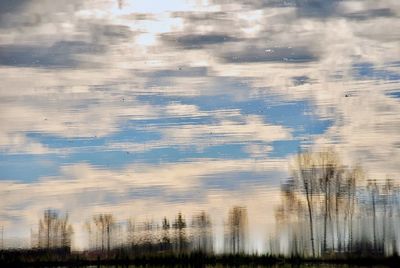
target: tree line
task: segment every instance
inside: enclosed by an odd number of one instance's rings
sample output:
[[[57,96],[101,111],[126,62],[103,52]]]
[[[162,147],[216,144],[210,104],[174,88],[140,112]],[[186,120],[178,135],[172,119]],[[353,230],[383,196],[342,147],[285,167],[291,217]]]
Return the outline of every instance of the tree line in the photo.
[[[311,257],[341,256],[348,255],[380,256],[397,255],[399,248],[399,229],[397,225],[400,218],[400,186],[388,177],[382,180],[368,179],[361,166],[349,166],[344,164],[335,150],[329,149],[318,152],[306,151],[297,154],[290,165],[291,177],[284,180],[281,186],[281,202],[275,210],[276,230],[269,230],[273,236],[266,242],[269,254],[278,255],[283,254],[292,256]],[[200,211],[188,219],[181,213],[177,213],[173,219],[163,218],[158,221],[151,220],[140,222],[130,219],[120,222],[110,213],[97,214],[89,218],[84,225],[89,251],[105,254],[118,250],[137,255],[161,252],[180,253],[200,252],[211,254],[215,251],[216,238],[211,217],[206,211]],[[32,246],[39,249],[71,248],[74,231],[67,215],[54,210],[46,210],[39,222],[37,231],[32,233]],[[247,207],[234,206],[230,209],[224,225],[223,244],[223,252],[232,254],[247,253],[249,248]]]
[[[283,183],[281,187],[282,204],[276,209],[277,230],[275,239],[269,243],[273,252],[283,251],[290,255],[319,257],[317,256],[372,255],[398,255],[398,232],[397,223],[400,218],[400,188],[392,179],[388,178],[382,180],[372,179],[367,179],[365,173],[360,166],[349,167],[343,164],[337,152],[332,149],[319,152],[304,152],[297,155],[291,169],[293,175]]]
[[[116,251],[123,251],[135,255],[149,254],[162,252],[182,254],[197,252],[208,254],[213,254],[215,241],[213,226],[210,215],[205,210],[193,215],[189,222],[180,211],[172,221],[165,217],[159,222],[151,220],[137,223],[133,218],[126,221],[117,221],[113,215],[106,213],[94,215],[86,221],[84,228],[87,235],[89,251],[106,255]],[[42,219],[40,219],[37,232],[32,232],[33,248],[52,250],[62,248],[71,249],[73,229],[68,220],[68,214],[62,215],[54,210],[45,210]],[[234,206],[229,212],[224,231],[224,251],[236,254],[246,252],[248,236],[247,220],[247,211],[246,207]]]

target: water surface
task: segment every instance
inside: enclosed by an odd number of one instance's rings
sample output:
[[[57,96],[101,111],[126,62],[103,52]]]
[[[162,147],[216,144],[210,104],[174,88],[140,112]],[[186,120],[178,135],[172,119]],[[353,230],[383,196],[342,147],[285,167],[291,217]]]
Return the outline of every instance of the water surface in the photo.
[[[277,209],[284,202],[281,187],[293,174],[293,162],[297,152],[308,149],[314,152],[334,150],[346,168],[362,167],[365,176],[360,186],[367,185],[367,179],[392,180],[395,188],[399,182],[400,135],[400,3],[389,0],[360,1],[285,0],[247,1],[110,1],[7,1],[0,2],[0,219],[2,247],[37,247],[41,219],[48,208],[66,216],[73,227],[72,247],[77,250],[99,245],[88,232],[87,226],[93,223],[93,215],[112,214],[119,234],[113,244],[124,243],[129,219],[142,226],[145,221],[161,228],[163,216],[173,223],[180,211],[188,224],[201,211],[207,211],[212,221],[213,249],[223,251],[226,245],[225,232],[230,210],[236,206],[247,208],[245,251],[261,252],[274,247],[279,226],[276,222]],[[288,251],[288,233],[284,230],[279,250]],[[389,236],[396,240],[399,230],[392,230]],[[332,240],[328,242],[334,248],[340,246]],[[309,240],[305,240],[306,250],[310,252]],[[307,230],[307,218],[302,219]]]

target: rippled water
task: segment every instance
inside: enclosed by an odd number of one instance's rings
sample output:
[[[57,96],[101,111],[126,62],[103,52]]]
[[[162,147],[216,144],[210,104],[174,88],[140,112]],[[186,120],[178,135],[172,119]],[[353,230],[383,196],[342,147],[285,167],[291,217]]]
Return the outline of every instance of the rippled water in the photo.
[[[343,165],[343,172],[359,166],[365,175],[359,185],[364,187],[369,179],[392,180],[394,190],[399,182],[400,138],[400,4],[397,0],[346,1],[324,0],[206,1],[107,1],[64,1],[2,0],[0,4],[0,217],[2,247],[37,246],[41,220],[49,209],[61,217],[67,214],[73,228],[72,247],[77,250],[99,245],[99,235],[92,235],[88,230],[89,225],[94,228],[93,215],[113,214],[115,244],[126,242],[128,220],[142,226],[145,221],[160,230],[164,216],[172,223],[180,211],[189,226],[199,211],[206,211],[212,223],[213,248],[218,251],[224,250],[226,227],[234,206],[246,207],[246,252],[262,251],[276,247],[287,249],[289,231],[279,235],[284,241],[278,246],[270,242],[282,225],[275,222],[283,199],[281,187],[296,169],[296,153],[307,149],[313,152],[333,150]],[[388,234],[396,241],[398,230]],[[338,244],[328,237],[328,243],[338,248]],[[348,229],[344,228],[343,240],[347,241]],[[382,187],[382,196],[390,196]],[[308,230],[306,216],[303,231]]]

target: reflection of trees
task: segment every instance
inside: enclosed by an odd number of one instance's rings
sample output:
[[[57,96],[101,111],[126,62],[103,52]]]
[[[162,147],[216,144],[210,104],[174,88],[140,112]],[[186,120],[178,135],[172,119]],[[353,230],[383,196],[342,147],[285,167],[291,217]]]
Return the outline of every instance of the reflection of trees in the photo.
[[[86,227],[89,233],[89,240],[90,238],[89,244],[93,243],[93,234],[95,237],[95,248],[99,249],[100,248],[102,252],[107,248],[108,253],[111,248],[112,237],[113,229],[115,225],[114,219],[111,214],[99,214],[92,217],[92,222],[87,222]]]
[[[116,222],[111,214],[102,214],[96,215],[89,221],[87,221],[85,226],[88,233],[89,241],[89,247],[92,249],[101,249],[103,252],[107,246],[107,253],[119,251],[122,251],[128,254],[138,255],[160,253],[158,252],[179,253],[187,253],[193,250],[210,253],[213,249],[212,230],[210,217],[204,212],[203,212],[192,217],[192,225],[188,226],[183,214],[179,212],[172,223],[165,217],[158,223],[152,220],[148,220],[143,222],[136,222],[132,219],[121,223]],[[119,243],[115,243],[116,237],[116,226],[118,226],[118,239]]]
[[[320,152],[309,152],[299,153],[292,168],[292,176],[282,187],[282,193],[283,202],[277,214],[280,221],[306,223],[309,229],[306,236],[301,226],[291,230],[291,246],[297,248],[292,250],[292,254],[308,254],[299,248],[308,248],[313,257],[320,253],[333,252],[341,252],[347,249],[351,248],[353,237],[353,220],[355,208],[355,203],[357,182],[364,176],[360,168],[349,168],[344,166],[341,162],[337,153],[333,149]],[[308,246],[306,240],[310,241]]]
[[[360,167],[351,167],[343,165],[337,153],[331,149],[321,152],[310,152],[300,153],[296,156],[292,165],[292,176],[281,185],[282,202],[275,212],[277,230],[276,237],[270,240],[270,253],[276,254],[287,253],[298,256],[336,256],[350,253],[358,255],[370,255],[397,254],[399,233],[398,222],[400,215],[400,188],[392,179],[380,180],[373,179],[363,182],[364,174]],[[194,213],[190,221],[180,212],[172,221],[166,217],[159,220],[149,220],[141,222],[130,220],[117,222],[112,214],[99,214],[89,218],[85,225],[89,239],[89,248],[99,256],[103,254],[109,257],[121,252],[127,256],[164,253],[173,254],[191,253],[191,251],[212,254],[214,249],[213,228],[211,218],[205,211]],[[32,244],[40,248],[51,249],[71,246],[72,227],[68,221],[68,215],[60,216],[58,212],[53,210],[46,210],[39,222],[38,234],[32,233]],[[236,206],[229,210],[224,232],[224,249],[226,253],[238,254],[246,252],[248,225],[247,208]]]
[[[39,220],[39,226],[37,238],[38,238],[38,244],[37,242],[39,248],[45,248],[49,249],[54,248],[71,248],[71,240],[73,232],[72,226],[68,223],[68,214],[62,217],[57,211],[48,209],[44,211],[43,218]]]
[[[175,239],[174,243],[175,245],[175,249],[180,253],[184,252],[187,246],[186,233],[186,222],[181,213],[179,212],[177,217],[172,225],[173,228],[175,232]]]
[[[367,185],[363,192],[363,194],[360,198],[360,207],[367,213],[360,222],[362,231],[364,229],[363,238],[366,239],[369,243],[365,249],[383,254],[398,254],[397,242],[398,230],[394,229],[397,225],[400,216],[399,205],[399,186],[395,186],[391,179],[387,179],[383,181],[373,180],[369,180]]]
[[[133,219],[129,219],[127,223],[127,245],[133,250],[138,241],[137,234],[138,231],[137,228],[135,221]]]
[[[360,167],[349,167],[342,164],[338,155],[335,151],[330,149],[320,152],[307,152],[298,154],[292,167],[292,177],[283,184],[281,189],[282,197],[282,204],[276,209],[276,217],[279,234],[283,237],[287,237],[287,249],[290,254],[301,255],[342,254],[346,252],[361,254],[380,254],[397,252],[394,220],[395,206],[397,206],[398,191],[391,180],[381,181],[373,180],[368,182],[366,187],[360,186],[365,174]]]
[[[170,229],[170,225],[169,221],[165,216],[162,221],[162,242],[169,244],[170,242],[170,232],[169,234]]]
[[[194,250],[204,252],[204,253],[213,251],[213,247],[212,228],[211,220],[209,216],[206,212],[203,211],[193,217],[192,222],[193,244],[193,248]]]
[[[227,247],[231,253],[236,254],[245,252],[247,236],[247,210],[245,207],[241,207],[235,206],[230,210],[227,224],[226,239]]]

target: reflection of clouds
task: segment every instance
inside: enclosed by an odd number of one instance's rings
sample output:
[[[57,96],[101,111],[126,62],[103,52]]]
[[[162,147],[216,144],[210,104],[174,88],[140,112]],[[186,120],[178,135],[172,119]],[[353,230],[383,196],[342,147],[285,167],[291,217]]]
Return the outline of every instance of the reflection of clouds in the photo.
[[[226,143],[239,142],[258,141],[271,142],[277,140],[286,140],[291,138],[290,132],[281,126],[269,125],[265,124],[260,118],[256,116],[245,118],[244,122],[238,122],[226,120],[222,120],[219,124],[211,125],[187,125],[176,128],[164,128],[162,131],[168,141],[184,145],[192,145],[192,144],[204,146],[208,143],[218,143],[222,144]]]
[[[305,48],[298,47],[294,48],[290,47],[278,47],[268,48],[246,47],[245,51],[235,51],[223,54],[223,59],[229,62],[245,63],[260,62],[306,62],[315,61],[316,57],[309,51]]]
[[[274,149],[273,141],[298,139],[295,129],[281,121],[273,124],[269,114],[265,118],[234,106],[255,99],[268,102],[272,96],[274,105],[306,100],[313,107],[311,120],[331,119],[333,123],[325,133],[314,134],[316,147],[334,144],[345,158],[345,163],[358,162],[371,172],[371,176],[399,175],[399,100],[387,93],[399,88],[399,65],[394,63],[400,59],[399,37],[400,5],[398,0],[337,1],[308,0],[290,1],[214,1],[210,4],[176,1],[160,5],[145,1],[125,1],[118,7],[117,1],[39,1],[0,1],[0,72],[2,79],[0,86],[0,148],[2,153],[65,153],[76,148],[49,148],[26,134],[35,133],[67,139],[74,138],[108,137],[141,120],[140,130],[158,133],[161,138],[142,142],[126,140],[110,140],[93,149],[131,151],[138,154],[161,148],[177,148],[184,151],[192,147],[201,150],[210,146],[239,144],[245,153],[258,161]],[[120,172],[98,169],[88,165],[76,163],[63,168],[59,177],[44,178],[34,183],[1,182],[2,195],[1,214],[10,223],[19,216],[26,223],[35,223],[46,203],[63,210],[78,208],[87,215],[109,209],[125,216],[131,210],[136,214],[145,215],[150,208],[156,208],[154,214],[184,209],[191,210],[201,206],[198,200],[191,201],[182,209],[179,204],[167,203],[166,189],[171,190],[169,198],[175,195],[200,192],[208,209],[240,202],[244,194],[231,195],[232,190],[202,190],[200,181],[205,176],[231,172],[254,172],[261,166],[260,161],[253,165],[247,160],[220,160],[216,160],[149,166],[128,166]],[[203,109],[208,99],[221,96],[228,104],[224,107]],[[282,161],[265,160],[265,171],[273,169],[282,170]],[[249,209],[261,205],[248,197]],[[377,68],[380,72],[368,71],[361,63],[368,63],[370,69]],[[254,199],[262,196],[262,191],[252,190]],[[177,119],[174,123],[156,123],[170,118]],[[149,119],[158,121],[146,123]]]
[[[1,54],[0,57],[0,64],[19,67],[43,67],[47,68],[68,67],[77,67],[79,64],[79,60],[73,56],[82,53],[98,53],[102,52],[102,47],[98,45],[85,43],[86,42],[69,42],[61,41],[63,42],[58,42],[49,47],[24,46],[6,45],[0,47]]]
[[[398,37],[397,29],[392,28],[399,22],[398,14],[400,10],[399,4],[392,1],[353,1],[351,2],[337,2],[333,13],[321,20],[317,18],[305,18],[299,19],[294,17],[283,24],[276,24],[280,19],[269,16],[265,21],[265,33],[268,33],[270,42],[283,39],[290,34],[293,41],[300,37],[301,43],[309,45],[311,50],[318,51],[318,60],[308,64],[300,64],[292,67],[284,64],[266,64],[254,63],[243,66],[240,61],[240,53],[236,64],[222,65],[217,68],[222,75],[229,68],[229,75],[250,77],[254,87],[267,87],[265,95],[276,94],[289,101],[295,99],[308,99],[313,101],[316,106],[315,113],[321,117],[333,118],[335,123],[326,134],[321,136],[317,142],[320,146],[333,143],[340,147],[343,154],[347,156],[347,161],[359,162],[376,175],[383,177],[387,174],[398,174],[398,169],[395,165],[400,157],[397,152],[399,130],[396,126],[399,121],[396,101],[384,95],[398,86],[397,80],[387,84],[384,80],[394,76],[385,75],[377,76],[368,81],[353,81],[353,64],[361,61],[372,62],[385,69],[399,74],[399,69],[386,64],[400,57],[400,52],[396,41]],[[305,77],[313,83],[298,83],[298,77]],[[280,26],[284,34],[271,31]],[[342,75],[341,80],[335,77],[335,71]],[[243,48],[247,48],[245,40],[239,43]],[[259,97],[262,90],[254,93]],[[309,7],[301,5],[300,10]],[[254,55],[255,59],[262,61],[262,57],[258,58]],[[248,53],[256,53],[250,49]],[[279,8],[286,9],[285,5]],[[306,12],[315,12],[311,9]]]
[[[173,45],[177,45],[178,47],[182,47],[185,49],[200,49],[208,45],[216,45],[221,44],[227,42],[235,41],[236,39],[228,35],[223,34],[219,34],[213,33],[214,34],[209,34],[195,35],[191,34],[187,35],[179,36],[174,35],[170,37],[166,36],[164,38]]]
[[[0,131],[0,148],[6,151],[13,153],[23,152],[30,153],[46,153],[47,151],[44,147],[29,140],[26,136],[26,132],[41,133],[49,134],[67,138],[80,137],[93,138],[108,135],[118,130],[119,122],[124,119],[143,119],[155,117],[157,113],[154,108],[134,100],[130,100],[130,106],[121,104],[119,98],[116,103],[108,102],[102,105],[86,103],[89,99],[75,99],[74,94],[67,94],[62,101],[58,99],[44,103],[40,101],[35,102],[34,98],[29,104],[25,103],[4,103],[0,110],[0,119],[4,126]],[[84,106],[85,113],[80,112]]]
[[[231,112],[221,110],[217,116],[219,120],[212,124],[180,125],[155,126],[146,128],[147,131],[159,131],[162,135],[162,139],[143,143],[125,142],[113,142],[107,145],[107,148],[125,150],[133,152],[143,152],[161,148],[173,148],[177,147],[183,149],[195,146],[196,148],[201,150],[210,146],[233,144],[245,144],[253,142],[269,143],[279,140],[288,140],[292,139],[291,130],[278,125],[266,124],[259,116],[252,116],[244,117]],[[200,112],[192,106],[186,105],[178,105],[174,104],[167,107],[173,108],[172,112],[167,109],[167,113],[183,117],[187,115],[194,116],[204,116],[207,114]],[[261,156],[261,151],[255,153],[257,147],[248,147],[253,149],[245,150],[251,155],[256,155]],[[261,147],[269,149],[263,151],[263,158],[272,148],[264,143]],[[233,121],[229,115],[235,115]],[[227,116],[223,116],[225,112]]]
[[[3,30],[2,34],[8,42],[1,47],[7,52],[1,55],[3,65],[30,66],[39,61],[37,66],[50,67],[61,65],[65,67],[79,67],[87,59],[101,67],[106,65],[110,71],[97,70],[90,64],[84,71],[66,70],[43,72],[18,68],[1,70],[6,73],[1,95],[12,97],[28,94],[44,96],[52,92],[62,100],[77,89],[88,92],[88,96],[79,96],[83,103],[92,99],[91,90],[85,87],[112,84],[115,80],[132,85],[128,90],[123,88],[113,89],[115,95],[134,94],[157,94],[178,96],[214,94],[221,92],[238,96],[238,90],[220,88],[217,92],[206,87],[222,77],[231,76],[238,80],[249,79],[250,91],[242,95],[244,100],[249,97],[264,97],[272,93],[286,100],[310,99],[316,103],[319,111],[325,111],[320,115],[330,117],[338,107],[345,90],[341,81],[331,81],[330,75],[338,71],[344,72],[344,79],[352,79],[349,75],[354,60],[365,60],[371,62],[384,62],[399,54],[396,28],[390,27],[398,21],[399,5],[394,1],[354,1],[350,2],[324,1],[269,2],[265,5],[255,0],[246,4],[217,2],[216,7],[194,12],[188,5],[160,8],[163,17],[138,12],[142,7],[124,3],[122,11],[113,14],[92,12],[115,4],[86,4],[62,2],[57,4],[47,1],[39,6],[34,2],[27,1],[17,7],[4,8],[9,20],[17,20],[15,15],[20,14],[21,31]],[[26,108],[26,101],[15,106],[23,106],[23,110],[12,114],[32,114],[34,118],[48,117],[49,113],[55,115],[51,124],[19,117],[13,118],[18,135],[4,138],[3,144],[28,144],[22,133],[23,128],[70,137],[77,136],[107,135],[120,127],[117,123],[121,115],[136,115],[140,118],[157,117],[165,109],[133,103],[128,113],[103,101],[87,109],[76,109],[70,114],[57,113],[54,109]],[[154,43],[153,50],[142,50],[140,45],[130,44],[135,34],[129,28],[147,33],[166,35],[176,42]],[[256,14],[257,35],[246,40],[248,19],[243,13],[242,6],[248,14]],[[182,28],[167,27],[161,31],[157,30],[169,17],[166,10],[176,19],[183,19]],[[167,86],[145,83],[163,76],[168,78]],[[36,40],[46,32],[50,40],[44,37],[42,46],[23,43]],[[299,17],[295,10],[316,15],[318,13],[325,16]],[[298,77],[308,77],[313,84],[296,82]],[[214,128],[229,140],[229,134],[219,126]],[[24,18],[38,17],[36,23],[24,22]],[[285,64],[285,59],[292,59],[303,63]],[[110,95],[95,95],[94,99],[108,99]],[[103,47],[96,56],[92,48],[97,46]],[[142,21],[135,27],[130,24],[131,19]],[[177,116],[197,111],[172,112]],[[247,140],[246,136],[234,132],[233,136]],[[329,17],[326,11],[331,5],[335,7]],[[209,125],[204,127],[198,133],[209,132]],[[224,58],[238,59],[231,62],[223,62]],[[10,92],[9,87],[25,89]],[[195,130],[186,136],[199,136]],[[111,18],[118,19],[118,26],[111,22]],[[38,151],[42,150],[39,144],[32,147]],[[227,122],[228,127],[236,128],[235,124]],[[266,94],[258,94],[267,87]],[[65,11],[56,16],[54,11]],[[348,20],[352,15],[358,19]],[[184,130],[189,129],[194,126],[188,125]],[[183,52],[181,47],[190,49]],[[188,66],[180,70],[178,66]],[[298,88],[290,88],[294,83]],[[291,48],[294,39],[297,43]],[[190,67],[197,64],[202,67]]]
[[[95,168],[87,164],[79,164],[61,167],[60,176],[44,178],[39,181],[31,183],[14,183],[10,181],[2,181],[2,191],[3,201],[2,208],[15,207],[19,202],[28,204],[29,202],[33,202],[32,198],[38,198],[42,201],[49,197],[59,198],[59,200],[65,207],[59,209],[64,209],[71,204],[64,202],[60,195],[80,195],[87,192],[97,197],[93,199],[86,197],[90,204],[102,203],[101,194],[112,193],[117,193],[124,197],[122,193],[128,194],[136,188],[142,189],[148,187],[164,187],[172,191],[188,190],[192,190],[199,186],[204,178],[208,176],[211,178],[217,174],[240,172],[265,172],[272,171],[281,172],[285,169],[286,163],[278,160],[273,161],[257,160],[259,161],[247,160],[229,160],[201,159],[188,162],[156,165],[134,164],[120,171],[114,171]],[[90,205],[86,202],[82,202],[82,206]],[[26,200],[21,200],[22,195],[26,197]],[[154,198],[150,194],[148,198]],[[193,196],[193,200],[199,197]],[[76,205],[81,202],[77,200]]]
[[[272,146],[268,145],[262,145],[252,144],[245,147],[245,151],[252,157],[261,157],[261,158],[268,154],[268,152],[272,151]]]
[[[385,96],[377,90],[377,91],[360,92],[358,96],[351,96],[343,100],[338,107],[338,117],[335,125],[330,128],[326,135],[317,140],[317,144],[321,146],[332,141],[346,158],[346,162],[353,162],[358,163],[364,167],[369,173],[369,177],[377,179],[384,179],[387,175],[396,178],[399,174],[398,161],[400,158],[400,154],[398,146],[399,141],[400,129],[399,125],[400,117],[399,103],[396,99]]]
[[[171,217],[179,211],[185,212],[188,216],[201,209],[205,209],[211,212],[217,210],[224,215],[226,206],[237,203],[237,198],[241,199],[241,205],[257,200],[259,204],[250,209],[264,208],[268,203],[261,204],[260,199],[248,194],[256,192],[259,197],[276,198],[266,196],[265,191],[260,191],[251,185],[251,177],[247,178],[246,188],[230,194],[222,189],[210,189],[206,191],[201,188],[203,183],[228,173],[247,172],[271,173],[269,180],[276,180],[285,175],[285,169],[286,163],[281,161],[267,161],[198,159],[191,162],[154,165],[148,165],[134,164],[120,171],[115,171],[99,169],[86,164],[79,164],[62,167],[60,176],[45,178],[33,183],[14,183],[10,181],[0,181],[2,201],[0,210],[2,222],[8,231],[26,232],[25,227],[37,223],[38,218],[46,208],[50,207],[70,212],[72,222],[76,225],[77,233],[83,232],[78,224],[96,213],[107,211],[114,213],[118,218],[125,219],[133,216],[139,219],[149,217],[161,218],[161,214]],[[18,220],[18,225],[12,226]],[[258,224],[260,219],[254,223]]]

